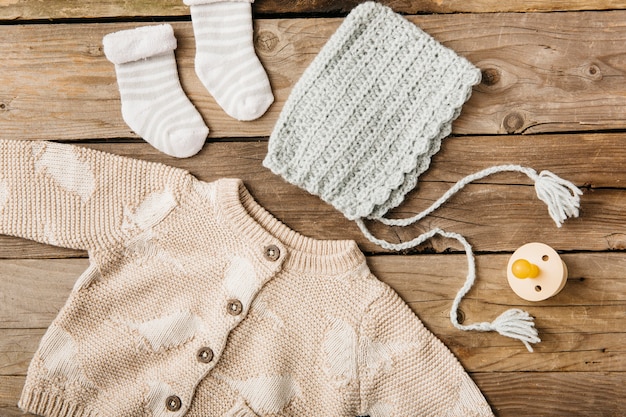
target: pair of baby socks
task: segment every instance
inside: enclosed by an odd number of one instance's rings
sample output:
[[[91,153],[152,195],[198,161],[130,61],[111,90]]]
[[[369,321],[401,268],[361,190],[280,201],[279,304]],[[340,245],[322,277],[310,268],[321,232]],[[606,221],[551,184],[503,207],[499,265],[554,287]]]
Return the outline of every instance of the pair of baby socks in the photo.
[[[115,65],[122,106],[122,115],[125,121],[135,132],[160,151],[172,156],[183,158],[195,155],[203,146],[209,131],[201,116],[184,92],[180,83],[174,54],[177,44],[171,25],[164,24],[120,31],[106,35],[103,40],[105,56]],[[196,46],[195,70],[202,83],[228,115],[242,121],[253,120],[263,115],[274,99],[266,72],[255,53],[252,36],[251,0],[238,1],[208,0],[184,0],[190,6]]]

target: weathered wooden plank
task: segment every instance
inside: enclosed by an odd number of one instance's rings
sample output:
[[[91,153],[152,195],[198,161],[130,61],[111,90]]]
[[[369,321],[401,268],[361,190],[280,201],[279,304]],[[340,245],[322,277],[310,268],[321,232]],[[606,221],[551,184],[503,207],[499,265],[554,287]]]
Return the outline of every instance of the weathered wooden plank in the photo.
[[[625,128],[626,88],[622,80],[626,67],[622,45],[626,40],[626,11],[589,12],[522,14],[488,14],[413,16],[409,18],[443,43],[464,55],[484,70],[484,83],[477,87],[453,130],[461,134],[527,133]],[[0,121],[5,138],[68,139],[135,137],[121,118],[119,96],[113,65],[102,55],[101,40],[105,33],[135,27],[138,23],[108,24],[10,25],[0,27]],[[237,122],[222,111],[197,79],[193,66],[195,43],[190,22],[173,22],[178,42],[177,56],[181,81],[185,90],[206,120],[213,137],[269,135],[279,113],[295,82],[340,23],[341,19],[260,19],[256,21],[257,51],[269,74],[276,100],[265,116],[255,122]]]
[[[0,329],[0,376],[5,376],[18,375],[25,376],[30,362],[46,329]]]
[[[477,137],[451,137],[445,141],[442,151],[434,157],[431,170],[424,174],[423,181],[394,215],[402,217],[421,211],[438,198],[456,181],[466,175],[493,164],[518,163],[552,171],[579,184],[597,187],[583,194],[581,218],[568,220],[559,230],[549,217],[545,205],[539,201],[525,176],[517,174],[490,177],[463,190],[418,227],[404,229],[372,226],[379,237],[395,241],[412,239],[424,228],[438,227],[463,234],[473,243],[478,251],[512,251],[527,241],[543,239],[559,250],[612,250],[626,247],[625,216],[626,195],[620,189],[626,182],[626,154],[621,134],[607,135],[561,135]],[[295,230],[312,237],[323,239],[355,239],[364,251],[375,252],[381,249],[365,239],[356,226],[331,206],[295,186],[289,184],[260,165],[267,151],[266,142],[211,142],[194,158],[179,160],[165,156],[144,143],[120,144],[105,143],[87,145],[93,148],[128,156],[166,163],[186,169],[201,179],[209,181],[224,177],[242,178],[260,204]],[[61,250],[0,235],[0,258],[85,256],[81,252]],[[434,239],[428,248],[441,252],[449,247],[460,249],[456,242]]]
[[[51,259],[43,261],[23,260],[10,261],[1,259],[0,277],[2,281],[0,285],[0,328],[47,328],[66,301],[75,282],[80,275],[88,267],[88,259],[73,259],[57,260]]]
[[[84,251],[80,251],[46,245],[23,239],[4,235],[0,235],[0,258],[23,258],[27,259],[38,258],[63,258],[86,257],[87,253]]]
[[[119,0],[100,2],[92,0],[48,0],[44,2],[31,0],[2,0],[0,4],[0,20],[67,19],[117,17],[189,16],[189,8],[184,5],[181,0],[141,1],[130,2]],[[428,13],[472,13],[558,11],[593,10],[620,9],[626,8],[626,2],[614,0],[597,0],[593,1],[577,0],[564,0],[557,3],[546,0],[523,1],[519,0],[496,1],[488,0],[473,1],[455,0],[407,0],[399,2],[394,0],[382,0],[381,3],[388,5],[398,12],[407,14]],[[363,0],[326,0],[304,1],[257,0],[252,8],[257,16],[281,14],[328,14],[347,13]]]
[[[626,406],[626,399],[623,395],[623,383],[626,377],[625,373],[616,372],[608,373],[594,372],[540,373],[494,372],[492,373],[474,373],[470,374],[486,397],[497,417],[552,417],[556,416],[579,417],[621,417]],[[23,414],[16,406],[25,380],[24,376],[0,376],[0,411],[3,417],[14,417],[33,416],[30,414]]]
[[[514,417],[518,416],[547,417],[561,416],[574,417],[623,417],[626,404],[626,398],[623,394],[623,388],[626,377],[624,373],[567,372],[547,373],[495,373],[477,373],[472,376],[485,395],[498,417]]]
[[[21,417],[26,416],[18,409],[17,404],[19,400],[22,388],[25,382],[25,378],[21,376],[7,376],[9,377],[0,376],[0,414],[4,417]]]
[[[541,303],[532,303],[519,299],[507,285],[505,271],[508,255],[482,255],[477,257],[479,279],[461,307],[467,322],[491,320],[508,308],[522,308],[534,315],[543,342],[537,345],[535,353],[529,354],[519,342],[493,334],[457,331],[449,322],[449,311],[452,299],[463,283],[466,269],[465,257],[457,255],[383,256],[370,257],[368,261],[375,275],[393,287],[414,310],[429,328],[451,348],[467,369],[474,371],[626,371],[626,348],[623,342],[626,332],[624,313],[626,309],[626,280],[621,272],[626,268],[626,258],[619,253],[567,254],[563,257],[571,273],[565,289],[556,296]],[[43,332],[64,304],[77,277],[87,266],[87,260],[74,259],[70,260],[0,260],[0,375],[23,374]]]
[[[580,133],[574,134],[470,136],[452,136],[444,139],[441,149],[432,159],[430,167],[420,178],[420,183],[437,182],[454,183],[461,178],[491,166],[510,164],[517,164],[534,168],[538,171],[550,170],[582,187],[599,188],[626,188],[626,133]],[[210,141],[196,157],[181,159],[173,158],[159,152],[146,143],[115,143],[109,142],[76,144],[108,152],[176,166],[189,171],[193,174],[206,180],[212,180],[224,177],[239,177],[250,181],[261,176],[264,182],[274,175],[261,165],[267,153],[267,139],[261,138],[243,141]],[[525,175],[503,173],[481,179],[480,184],[532,184]]]
[[[0,20],[7,20],[66,19],[124,17],[180,16],[189,15],[189,7],[184,5],[182,0],[161,0],[157,2],[148,0],[134,1],[130,2],[121,0],[108,1],[78,0],[64,0],[60,1],[48,0],[41,2],[29,0],[1,0],[0,5]]]

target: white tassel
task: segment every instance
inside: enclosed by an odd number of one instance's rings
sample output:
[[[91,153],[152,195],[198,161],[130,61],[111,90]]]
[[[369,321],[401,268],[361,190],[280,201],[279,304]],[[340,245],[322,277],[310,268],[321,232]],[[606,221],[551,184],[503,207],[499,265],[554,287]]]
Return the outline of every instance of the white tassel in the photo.
[[[492,329],[496,331],[501,335],[520,340],[524,343],[529,352],[533,352],[533,349],[530,343],[538,343],[542,340],[538,336],[537,330],[534,326],[534,319],[525,311],[518,309],[510,309],[503,313],[491,323]]]
[[[534,352],[531,343],[540,343],[540,339],[532,317],[525,311],[518,309],[511,309],[504,312],[492,322],[485,322],[463,325],[459,323],[457,314],[460,302],[472,287],[476,278],[476,269],[471,246],[464,237],[458,234],[444,231],[440,229],[433,229],[420,235],[408,242],[394,244],[374,237],[361,218],[356,221],[363,234],[372,242],[386,249],[393,250],[403,250],[415,247],[437,234],[447,238],[455,239],[461,243],[465,249],[468,266],[468,271],[465,284],[458,292],[453,302],[450,312],[450,319],[453,325],[460,330],[495,331],[504,336],[520,340],[524,343],[529,352]],[[568,217],[578,217],[579,211],[581,191],[572,183],[561,178],[549,171],[543,171],[539,174],[531,168],[514,165],[501,165],[485,169],[460,180],[441,197],[428,208],[412,217],[403,219],[374,218],[387,225],[396,226],[407,226],[422,219],[437,209],[462,188],[472,182],[498,172],[518,172],[523,173],[533,180],[538,198],[546,204],[550,215],[559,228]]]
[[[468,325],[463,325],[459,324],[457,318],[452,316],[455,310],[451,310],[451,316],[453,324],[460,330],[469,331],[479,331],[488,332],[495,331],[504,336],[519,340],[525,345],[529,352],[534,351],[530,343],[538,343],[542,341],[538,336],[538,332],[534,325],[534,319],[525,311],[518,309],[509,309],[496,318],[493,322],[485,322],[475,323]]]
[[[579,211],[581,190],[576,187],[572,182],[563,179],[549,171],[542,171],[539,175],[534,169],[517,165],[500,165],[488,168],[462,178],[441,197],[425,210],[411,217],[402,219],[373,218],[385,224],[392,226],[407,226],[421,220],[440,207],[455,194],[468,184],[499,172],[519,172],[528,176],[535,184],[535,190],[538,198],[548,206],[549,214],[559,228],[568,217],[578,217]]]
[[[455,233],[438,230],[436,233],[444,237],[455,239],[461,243],[465,250],[468,270],[465,284],[458,292],[453,301],[450,313],[450,319],[452,323],[457,329],[465,331],[481,331],[486,332],[495,331],[504,336],[516,339],[523,342],[529,352],[534,352],[529,343],[538,343],[542,340],[538,337],[538,332],[534,325],[534,319],[525,311],[518,309],[511,309],[506,311],[499,316],[492,322],[482,322],[465,325],[458,322],[458,312],[461,300],[469,291],[472,287],[476,278],[476,269],[472,247],[463,236]]]
[[[534,174],[535,187],[536,193],[539,199],[543,201],[548,207],[549,214],[555,222],[557,227],[561,227],[564,221],[569,217],[578,217],[579,211],[581,190],[572,183],[561,178],[549,171],[543,171],[538,175]]]

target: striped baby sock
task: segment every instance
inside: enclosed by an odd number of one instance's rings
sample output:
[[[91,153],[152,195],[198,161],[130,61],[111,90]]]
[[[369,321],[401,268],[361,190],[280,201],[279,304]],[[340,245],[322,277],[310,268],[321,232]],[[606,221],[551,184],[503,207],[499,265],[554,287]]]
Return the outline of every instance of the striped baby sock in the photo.
[[[115,66],[122,106],[122,116],[132,130],[157,149],[169,155],[180,158],[190,157],[201,150],[209,131],[201,116],[185,94],[180,83],[174,54],[177,44],[172,27],[165,24],[120,31],[106,35],[103,40],[105,55]]]
[[[227,114],[236,119],[244,121],[257,119],[264,114],[274,99],[267,75],[255,52],[253,38],[251,6],[252,0],[225,1],[221,0],[183,0],[190,7],[196,44],[195,70],[198,76],[207,89]]]

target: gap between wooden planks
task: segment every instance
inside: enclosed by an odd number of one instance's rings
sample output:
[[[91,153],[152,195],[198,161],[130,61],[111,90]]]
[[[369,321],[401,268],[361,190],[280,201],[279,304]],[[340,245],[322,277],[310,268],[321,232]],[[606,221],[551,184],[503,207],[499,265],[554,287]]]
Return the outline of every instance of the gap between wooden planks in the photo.
[[[410,20],[443,43],[469,59],[483,70],[484,82],[477,87],[454,126],[455,134],[528,133],[617,129],[626,129],[626,86],[622,81],[625,74],[626,15],[625,11],[594,12],[503,14],[465,14],[410,16]],[[102,54],[102,37],[109,32],[150,24],[133,22],[124,23],[21,25],[0,26],[0,115],[4,138],[73,140],[78,139],[136,137],[121,118],[119,96],[113,65]],[[254,122],[238,122],[226,115],[203,87],[194,72],[195,40],[190,22],[173,22],[178,41],[177,58],[182,86],[206,120],[213,137],[233,137],[268,136],[284,103],[296,81],[341,22],[340,18],[312,18],[308,19],[259,19],[255,21],[256,46],[258,54],[269,74],[276,100],[265,116]]]
[[[450,300],[464,278],[464,259],[461,255],[377,256],[368,258],[373,269],[400,292],[433,331],[442,337],[470,370],[499,416],[616,416],[626,408],[621,391],[625,380],[623,342],[624,283],[621,272],[624,266],[619,253],[585,253],[566,254],[572,277],[563,293],[543,305],[522,305],[535,315],[544,340],[532,357],[516,342],[492,335],[462,333],[450,328],[447,319]],[[454,131],[458,134],[520,133],[623,129],[626,98],[623,85],[624,65],[625,11],[600,13],[556,13],[543,15],[423,16],[410,18],[430,33],[483,68],[486,81],[476,89]],[[525,137],[455,138],[458,153],[443,155],[409,204],[412,211],[435,198],[453,182],[480,163],[503,157],[552,170],[592,189],[583,198],[583,217],[557,231],[523,177],[502,175],[470,188],[427,226],[441,225],[463,233],[482,251],[510,251],[530,237],[549,238],[560,250],[589,251],[625,248],[622,137],[618,135],[558,135]],[[133,137],[119,116],[119,100],[112,65],[101,56],[100,37],[110,29],[135,27],[136,23],[14,26],[0,27],[0,52],[9,58],[0,63],[0,120],[8,137],[69,139]],[[183,83],[212,128],[212,137],[267,136],[294,82],[341,20],[337,19],[257,20],[257,47],[276,88],[278,101],[266,118],[249,125],[227,120],[193,75],[193,39],[188,21],[174,24],[181,46],[177,52]],[[363,248],[373,251],[349,222],[317,199],[283,183],[260,167],[266,144],[209,144],[203,154],[186,162],[170,161],[143,144],[115,144],[96,145],[106,150],[184,166],[204,180],[228,174],[244,177],[259,201],[295,229],[322,238],[356,237]],[[1,353],[18,356],[0,361],[0,415],[22,415],[15,407],[23,381],[23,371],[43,332],[68,294],[45,289],[33,285],[34,277],[51,274],[49,260],[33,260],[18,287],[0,291],[4,301],[16,297],[42,306],[42,313],[23,312],[28,320],[41,321],[41,327],[0,329]],[[505,255],[479,255],[479,283],[462,307],[468,319],[491,318],[491,313],[518,303],[498,278]],[[0,257],[26,257],[41,247],[9,238],[0,240]],[[73,268],[83,270],[85,259],[70,259],[62,278],[46,285],[59,289],[70,287],[75,279]],[[606,3],[563,2],[559,7],[608,7]],[[47,248],[42,256],[84,256]],[[432,248],[442,252],[450,242],[435,242]],[[337,8],[332,1],[319,1],[316,7]],[[27,262],[5,260],[0,270],[8,270],[9,263]],[[416,283],[417,271],[430,272]],[[491,7],[508,7],[516,2],[503,2]],[[416,2],[405,2],[397,7],[415,7]],[[474,148],[465,159],[463,146]],[[488,10],[484,2],[474,2],[483,11]],[[219,163],[212,153],[228,157]],[[36,3],[10,0],[21,6]],[[258,1],[255,10],[271,2]],[[76,1],[64,2],[68,11]],[[529,2],[525,7],[546,7]]]
[[[611,416],[603,410],[624,410],[626,400],[620,393],[626,370],[626,356],[623,342],[626,330],[620,317],[626,305],[626,280],[622,275],[626,262],[620,254],[568,254],[564,258],[570,269],[570,280],[559,295],[542,303],[521,306],[537,316],[537,324],[544,341],[536,346],[536,353],[528,353],[521,344],[494,334],[465,333],[452,328],[446,320],[451,298],[460,284],[456,273],[463,269],[464,257],[447,255],[393,256],[370,257],[368,261],[374,273],[398,291],[431,330],[451,348],[476,381],[499,416]],[[47,326],[64,303],[76,278],[88,264],[86,259],[63,260],[0,260],[0,292],[5,298],[0,305],[0,409],[3,416],[20,416],[16,406],[28,364]],[[485,274],[462,306],[468,318],[476,319],[521,302],[506,287],[505,278],[500,276],[506,255],[487,255],[478,257],[478,269]],[[537,405],[537,394],[542,394],[542,400]]]
[[[626,308],[626,280],[622,273],[626,268],[626,259],[619,253],[586,253],[563,255],[571,274],[565,288],[556,296],[540,303],[531,303],[518,298],[508,286],[505,271],[508,255],[480,255],[477,263],[479,277],[475,286],[460,306],[467,322],[490,321],[508,308],[523,308],[536,318],[536,324],[543,342],[536,345],[536,353],[528,353],[520,342],[493,333],[463,332],[455,329],[448,320],[452,299],[463,284],[466,270],[465,257],[461,255],[375,256],[368,258],[368,264],[377,277],[391,286],[412,308],[430,329],[452,349],[467,370],[474,372],[488,372],[509,371],[626,372],[626,347],[623,343],[626,333],[623,315]],[[43,333],[63,306],[76,280],[89,263],[86,259],[53,260],[0,260],[0,375],[23,375]]]
[[[557,228],[549,216],[545,204],[538,200],[529,179],[519,174],[497,175],[467,186],[435,213],[413,228],[389,228],[374,224],[372,228],[378,236],[394,241],[411,239],[426,228],[438,227],[465,235],[479,252],[511,252],[526,242],[542,239],[558,250],[594,251],[626,249],[626,214],[622,208],[626,205],[626,194],[623,189],[626,179],[626,151],[624,134],[578,134],[564,135],[453,137],[445,139],[442,149],[434,158],[430,170],[425,173],[416,189],[406,197],[405,203],[392,213],[397,217],[406,217],[424,209],[443,194],[455,182],[466,175],[495,164],[518,163],[540,170],[550,170],[586,189],[581,199],[581,217],[567,220],[562,228]],[[356,226],[335,209],[318,198],[295,186],[289,184],[260,165],[267,152],[267,141],[252,142],[209,142],[197,157],[183,160],[166,157],[146,143],[118,143],[82,144],[102,151],[164,163],[186,169],[201,180],[210,181],[224,177],[242,178],[260,204],[293,229],[311,237],[322,239],[355,239],[365,252],[380,252],[380,248],[365,239]],[[81,252],[62,250],[7,236],[0,236],[0,258],[84,256]],[[450,248],[461,250],[455,241],[433,239],[419,249],[442,252]]]
[[[162,16],[189,16],[189,8],[183,4],[182,0],[162,0],[158,2],[147,0],[136,0],[132,2],[121,0],[100,1],[90,0],[47,0],[43,2],[34,0],[0,0],[0,20],[67,19],[118,17],[128,18]],[[388,5],[398,12],[410,14],[425,13],[471,13],[561,11],[619,9],[626,8],[626,1],[595,0],[561,0],[557,2],[546,0],[502,0],[497,2],[486,0],[467,1],[463,0],[407,0],[403,1],[381,0],[381,3]],[[328,13],[346,13],[364,0],[327,0],[305,1],[257,0],[252,8],[257,15],[267,14],[274,15],[287,14]]]

